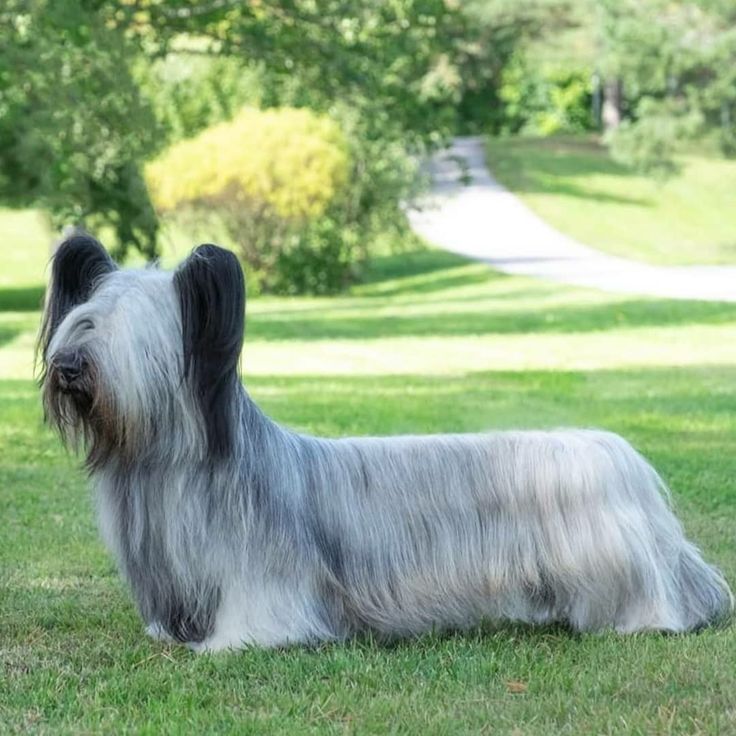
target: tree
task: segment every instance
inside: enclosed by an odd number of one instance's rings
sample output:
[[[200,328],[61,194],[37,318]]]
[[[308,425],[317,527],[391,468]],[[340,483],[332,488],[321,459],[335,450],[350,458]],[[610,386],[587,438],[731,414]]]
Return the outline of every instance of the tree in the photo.
[[[182,50],[190,38],[189,53],[235,57],[246,63],[257,63],[263,72],[264,106],[286,104],[326,110],[338,101],[367,110],[389,111],[392,125],[420,136],[431,136],[442,128],[447,129],[449,107],[446,103],[455,91],[441,72],[452,41],[452,30],[461,14],[455,4],[444,0],[322,0],[316,4],[313,0],[204,0],[200,4],[182,0],[122,0],[108,4],[107,21],[144,41],[148,49],[161,57],[173,49]]]
[[[237,68],[255,71],[260,84],[259,101],[264,107],[287,105],[331,112],[349,129],[357,172],[362,182],[359,211],[376,210],[369,201],[406,191],[405,165],[396,163],[397,141],[403,151],[443,141],[454,126],[457,83],[449,57],[458,8],[448,0],[325,0],[315,4],[312,0],[204,0],[199,4],[184,0],[7,0],[0,11],[0,199],[11,204],[46,207],[57,223],[113,228],[119,254],[133,246],[151,257],[156,251],[157,221],[140,174],[141,164],[159,147],[235,113],[234,103],[204,107],[180,85],[169,85],[178,98],[169,103],[149,71],[173,52],[208,58],[234,74],[224,91],[203,77],[199,86],[209,86],[214,94],[236,88]],[[180,102],[188,108],[183,115],[170,114]],[[250,91],[238,88],[238,96],[249,97]],[[395,196],[394,208],[397,213],[400,196]]]
[[[586,0],[466,0],[462,5],[462,23],[456,26],[453,57],[461,84],[459,95],[459,116],[463,127],[471,131],[516,132],[522,127],[527,111],[512,110],[507,95],[511,77],[515,77],[511,85],[532,89],[545,81],[540,79],[539,59],[561,56],[560,50],[553,47],[555,39],[568,38],[568,34],[585,23]],[[573,74],[579,71],[581,64],[566,45],[562,66]],[[524,90],[516,89],[513,97],[524,97]]]
[[[6,0],[0,9],[0,199],[15,206],[37,206],[48,210],[56,227],[69,225],[111,229],[117,254],[122,255],[132,246],[151,259],[155,256],[158,224],[141,173],[141,163],[157,146],[157,123],[130,70],[138,52],[118,30],[109,27],[100,8],[105,4],[80,0]]]
[[[623,86],[626,119],[610,137],[614,155],[645,170],[665,175],[674,168],[673,155],[681,142],[692,137],[714,136],[725,153],[736,154],[736,121],[733,112],[736,107],[736,9],[731,2],[719,0],[601,0],[599,22],[603,72],[608,79],[620,80]]]

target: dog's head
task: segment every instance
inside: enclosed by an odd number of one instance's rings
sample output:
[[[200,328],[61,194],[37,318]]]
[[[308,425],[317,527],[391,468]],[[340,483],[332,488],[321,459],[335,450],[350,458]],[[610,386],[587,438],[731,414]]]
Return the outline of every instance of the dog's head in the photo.
[[[63,438],[75,444],[80,440],[87,444],[89,465],[97,466],[116,454],[129,460],[153,449],[163,437],[178,439],[169,446],[186,448],[190,452],[197,446],[210,457],[226,456],[231,446],[237,402],[232,392],[238,390],[238,361],[243,341],[245,296],[242,269],[232,253],[213,245],[202,245],[173,273],[156,269],[120,270],[97,240],[82,234],[62,242],[53,259],[38,349],[43,399],[47,418],[58,428]]]

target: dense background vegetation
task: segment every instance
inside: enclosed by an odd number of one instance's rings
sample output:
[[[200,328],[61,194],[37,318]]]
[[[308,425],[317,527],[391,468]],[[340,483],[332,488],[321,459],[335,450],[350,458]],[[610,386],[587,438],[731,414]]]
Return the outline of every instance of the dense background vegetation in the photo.
[[[408,238],[402,207],[420,187],[416,158],[458,132],[546,136],[604,130],[615,159],[663,178],[678,170],[677,146],[687,140],[707,138],[726,155],[736,150],[736,10],[726,0],[467,0],[381,0],[373,4],[351,0],[277,0],[265,3],[218,0],[195,4],[176,0],[7,0],[0,9],[0,203],[38,207],[51,216],[53,227],[82,226],[105,234],[121,259],[131,249],[150,259],[159,254],[168,229],[184,222],[191,232],[222,233],[253,267],[252,286],[274,291],[334,291],[358,277],[370,253],[403,246]],[[175,204],[153,200],[143,172],[150,160],[175,161],[166,149],[236,117],[244,107],[283,110],[284,121],[295,119],[291,110],[306,108],[320,119],[329,118],[340,131],[349,171],[328,203],[304,218],[285,217],[273,205],[274,192],[290,177],[274,177],[267,196],[259,188],[230,184],[221,169],[220,184],[249,203],[238,223],[233,217],[232,195],[210,202],[204,217],[201,196],[181,198]],[[305,162],[299,125],[279,132],[284,145],[279,166],[294,170]],[[216,163],[191,156],[189,178],[203,182]],[[169,172],[173,178],[184,164],[181,157]],[[323,167],[315,150],[308,166]],[[241,137],[228,142],[244,154]],[[252,139],[260,135],[250,112]]]

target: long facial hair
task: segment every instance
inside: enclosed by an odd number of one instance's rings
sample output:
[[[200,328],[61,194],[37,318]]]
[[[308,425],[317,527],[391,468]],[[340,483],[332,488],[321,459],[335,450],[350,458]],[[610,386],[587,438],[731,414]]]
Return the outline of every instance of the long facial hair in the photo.
[[[64,444],[76,452],[81,450],[85,451],[85,466],[91,471],[104,465],[114,454],[120,457],[133,454],[132,439],[115,401],[114,391],[105,390],[96,364],[90,360],[86,373],[73,390],[62,388],[58,369],[52,364],[47,367],[41,380],[44,417],[58,432]]]
[[[88,300],[105,276],[116,270],[115,264],[98,241],[87,235],[75,235],[62,243],[54,255],[51,278],[45,301],[43,318],[36,350],[36,362],[45,418],[58,432],[63,442],[75,450],[85,447],[87,451],[87,464],[90,468],[100,464],[115,447],[125,447],[125,438],[119,430],[123,423],[117,410],[113,392],[105,390],[100,370],[93,353],[85,353],[85,361],[87,368],[73,387],[64,386],[59,369],[50,355],[52,341],[64,318],[76,307]]]

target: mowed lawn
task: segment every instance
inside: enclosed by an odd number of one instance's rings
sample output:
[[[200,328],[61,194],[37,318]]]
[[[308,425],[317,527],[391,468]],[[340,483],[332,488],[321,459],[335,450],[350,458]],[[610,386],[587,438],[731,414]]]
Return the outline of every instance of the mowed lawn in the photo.
[[[39,316],[36,311],[0,312],[0,733],[263,734],[605,734],[736,733],[736,629],[733,625],[686,636],[573,635],[560,627],[488,626],[465,634],[432,635],[387,646],[367,639],[317,648],[196,656],[187,650],[149,641],[96,531],[92,501],[76,459],[66,454],[42,423],[37,390],[31,378],[32,344]],[[335,299],[260,299],[251,301],[243,364],[247,388],[271,416],[300,430],[330,435],[481,430],[506,427],[601,426],[623,433],[658,466],[670,485],[688,532],[736,584],[736,305],[659,301],[606,295],[495,274],[486,268],[432,250],[383,259],[373,269],[371,282]]]
[[[590,137],[539,139],[489,139],[487,146],[489,168],[501,182],[517,194],[538,214],[559,229],[584,243],[616,255],[662,264],[709,264],[736,263],[736,161],[704,153],[683,155],[677,161],[680,171],[664,183],[642,176],[611,160],[605,148]]]

